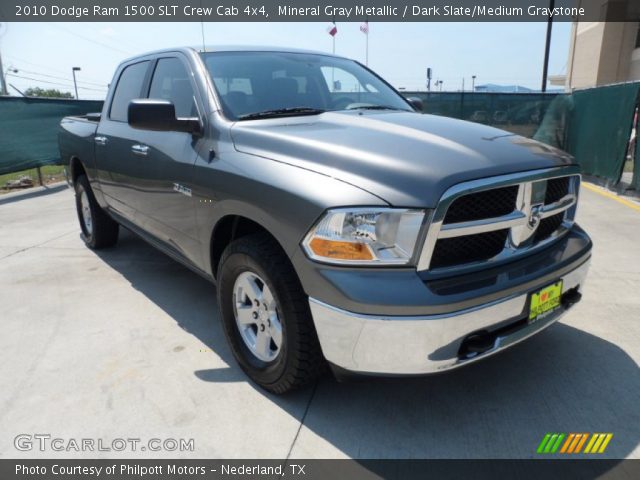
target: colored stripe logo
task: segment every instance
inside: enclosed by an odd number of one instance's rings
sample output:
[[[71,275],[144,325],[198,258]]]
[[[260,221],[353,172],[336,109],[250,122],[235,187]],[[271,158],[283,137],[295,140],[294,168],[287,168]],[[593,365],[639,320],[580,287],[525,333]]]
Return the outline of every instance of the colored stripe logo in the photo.
[[[577,454],[581,453],[588,454],[600,454],[604,453],[614,435],[611,433],[546,433],[537,449],[537,454]]]

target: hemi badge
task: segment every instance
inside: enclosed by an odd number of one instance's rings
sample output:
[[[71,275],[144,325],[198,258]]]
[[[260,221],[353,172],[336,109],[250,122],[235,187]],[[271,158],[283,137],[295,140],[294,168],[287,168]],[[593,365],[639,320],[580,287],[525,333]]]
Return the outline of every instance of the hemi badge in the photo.
[[[193,196],[192,195],[192,191],[191,189],[177,183],[173,183],[173,190],[177,192],[181,193],[189,197]]]

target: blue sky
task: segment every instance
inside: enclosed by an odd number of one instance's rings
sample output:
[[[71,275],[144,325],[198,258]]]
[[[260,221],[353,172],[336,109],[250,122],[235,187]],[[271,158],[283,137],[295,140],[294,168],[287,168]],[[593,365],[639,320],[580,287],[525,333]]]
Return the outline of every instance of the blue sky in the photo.
[[[477,76],[476,83],[517,84],[537,89],[540,85],[543,60],[546,23],[372,23],[369,38],[369,66],[398,88],[425,90],[426,67],[431,67],[434,72],[433,80],[443,79],[443,90],[460,90],[464,76],[469,90],[472,74]],[[200,23],[10,23],[0,42],[5,71],[10,67],[19,69],[17,75],[34,80],[9,76],[6,80],[21,90],[33,86],[56,88],[73,92],[71,68],[77,66],[83,69],[78,74],[80,98],[102,98],[117,64],[126,57],[164,47],[202,44]],[[326,33],[327,23],[204,23],[206,44],[259,45],[287,46],[331,52],[333,39]],[[365,35],[359,31],[359,23],[338,23],[335,53],[365,62]],[[554,23],[549,74],[566,73],[571,23]]]

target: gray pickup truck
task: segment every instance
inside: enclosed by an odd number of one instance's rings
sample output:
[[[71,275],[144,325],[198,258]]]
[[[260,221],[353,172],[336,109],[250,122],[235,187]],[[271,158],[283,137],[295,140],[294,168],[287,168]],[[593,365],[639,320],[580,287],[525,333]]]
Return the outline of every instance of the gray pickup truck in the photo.
[[[336,375],[416,375],[444,371],[489,356],[546,328],[580,298],[593,246],[588,236],[574,221],[580,184],[579,168],[571,156],[544,144],[483,125],[418,113],[419,101],[405,99],[379,76],[355,61],[321,53],[281,49],[224,47],[199,51],[189,48],[165,50],[129,59],[118,67],[101,113],[62,119],[59,135],[60,152],[74,186],[80,227],[87,246],[94,249],[114,246],[121,225],[216,284],[218,304],[226,338],[238,363],[251,379],[272,392],[281,393],[310,382],[329,365]]]

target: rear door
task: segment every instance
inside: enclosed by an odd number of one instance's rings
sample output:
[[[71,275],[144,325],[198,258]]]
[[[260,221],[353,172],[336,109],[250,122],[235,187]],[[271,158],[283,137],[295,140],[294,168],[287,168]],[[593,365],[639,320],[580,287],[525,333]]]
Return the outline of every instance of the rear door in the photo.
[[[136,130],[135,137],[142,151],[140,160],[149,165],[149,169],[145,173],[144,184],[140,184],[138,208],[144,219],[146,229],[194,262],[198,263],[200,252],[195,215],[195,199],[192,195],[194,166],[201,137],[182,132],[162,132],[143,130]],[[175,107],[177,117],[197,117],[203,109],[196,106],[197,89],[190,72],[189,63],[180,55],[157,58],[150,81],[148,97],[152,99],[163,99],[171,101]]]
[[[98,178],[109,206],[133,222],[140,223],[136,215],[139,199],[140,188],[144,188],[149,169],[149,162],[144,158],[134,154],[133,146],[137,144],[138,132],[127,124],[127,111],[130,100],[142,97],[149,80],[151,61],[146,60],[127,65],[121,70],[116,82],[115,89],[108,99],[95,136],[95,152],[98,170]]]

